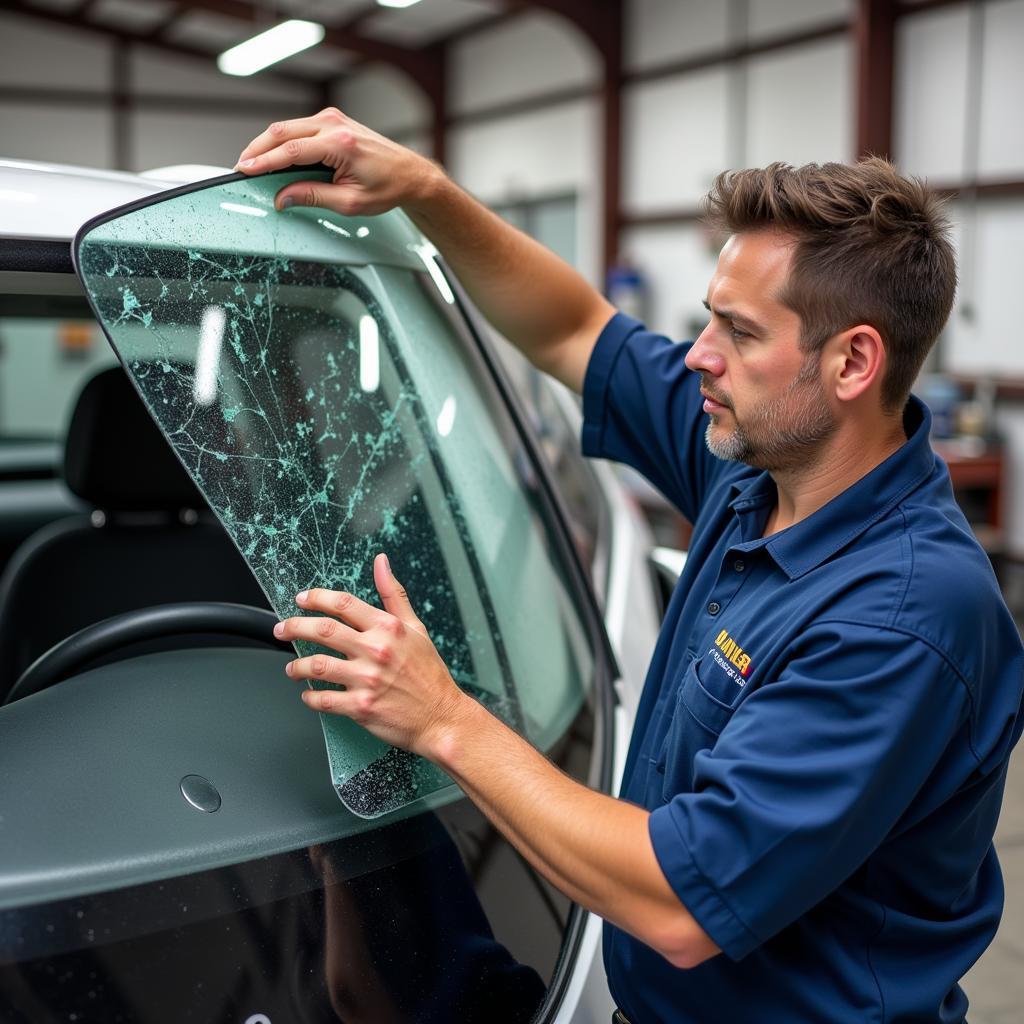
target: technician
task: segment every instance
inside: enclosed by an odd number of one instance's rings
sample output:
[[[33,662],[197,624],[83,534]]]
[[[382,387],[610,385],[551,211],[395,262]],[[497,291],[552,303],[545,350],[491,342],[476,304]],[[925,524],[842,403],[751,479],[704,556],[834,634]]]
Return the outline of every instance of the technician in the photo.
[[[349,716],[382,739],[425,756],[446,770],[539,871],[568,896],[605,919],[605,960],[619,1021],[648,1022],[963,1021],[968,1002],[957,983],[995,935],[1004,892],[992,842],[1010,751],[1021,730],[1023,649],[988,562],[954,500],[947,470],[929,447],[930,412],[909,390],[950,312],[957,277],[947,226],[936,198],[883,161],[745,170],[720,176],[706,202],[709,221],[729,236],[703,298],[710,322],[694,344],[676,345],[616,311],[570,267],[474,201],[428,161],[329,108],[312,117],[273,124],[241,153],[239,169],[249,174],[323,162],[337,169],[333,184],[294,182],[279,193],[276,206],[311,205],[359,216],[402,206],[443,255],[483,313],[539,367],[584,395],[583,451],[630,464],[646,475],[695,525],[686,569],[669,607],[641,699],[620,800],[592,791],[567,777],[455,685],[382,554],[373,567],[384,611],[348,595],[315,589],[296,598],[306,615],[282,622],[278,635],[325,643],[348,660],[316,656],[291,662],[290,677],[344,683],[346,691],[303,691],[310,708]]]

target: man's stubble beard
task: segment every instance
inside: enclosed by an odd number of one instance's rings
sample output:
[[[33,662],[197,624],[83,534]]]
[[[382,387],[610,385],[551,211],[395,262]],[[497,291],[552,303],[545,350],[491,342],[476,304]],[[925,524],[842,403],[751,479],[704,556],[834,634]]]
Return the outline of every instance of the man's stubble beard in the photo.
[[[724,460],[743,462],[761,470],[780,472],[804,469],[813,464],[824,443],[835,433],[837,423],[827,402],[820,376],[820,353],[814,353],[805,359],[797,375],[783,394],[754,409],[743,424],[738,423],[727,435],[715,434],[716,425],[713,419],[709,422],[705,437],[707,445],[712,454]],[[707,391],[714,396],[714,389],[705,387]]]

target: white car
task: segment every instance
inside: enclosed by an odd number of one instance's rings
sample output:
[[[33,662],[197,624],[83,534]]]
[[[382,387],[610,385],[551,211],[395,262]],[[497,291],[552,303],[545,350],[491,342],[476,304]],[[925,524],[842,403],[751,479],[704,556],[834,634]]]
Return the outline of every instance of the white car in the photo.
[[[247,179],[232,173],[191,185],[38,163],[0,162],[0,726],[0,1021],[227,1021],[255,1024],[313,1021],[608,1021],[612,1007],[601,962],[600,921],[574,907],[541,879],[446,777],[424,761],[384,745],[342,718],[318,720],[298,699],[269,628],[307,585],[345,589],[372,598],[371,556],[384,549],[457,681],[579,779],[614,793],[671,572],[611,469],[578,456],[576,401],[490,337],[429,244],[400,212],[365,220],[304,208],[275,213],[271,198],[287,181],[330,172],[314,169]]]

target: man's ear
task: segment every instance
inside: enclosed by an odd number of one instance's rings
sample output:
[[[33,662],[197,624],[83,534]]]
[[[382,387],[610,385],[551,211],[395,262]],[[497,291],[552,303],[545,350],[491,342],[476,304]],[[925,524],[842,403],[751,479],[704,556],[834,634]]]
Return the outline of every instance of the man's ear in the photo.
[[[874,387],[880,389],[886,367],[886,356],[885,345],[876,329],[867,325],[858,325],[835,336],[828,345],[831,357],[828,362],[834,369],[833,385],[837,400],[850,402]]]

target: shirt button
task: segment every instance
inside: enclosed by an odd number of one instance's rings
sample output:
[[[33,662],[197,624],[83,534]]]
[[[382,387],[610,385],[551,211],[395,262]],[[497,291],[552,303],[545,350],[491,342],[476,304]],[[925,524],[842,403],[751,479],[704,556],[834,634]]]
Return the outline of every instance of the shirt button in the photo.
[[[734,570],[739,573],[742,573],[745,569],[745,564],[743,560],[736,560],[734,563]]]
[[[707,609],[709,614],[713,616],[717,615],[720,611],[721,607],[719,603],[714,601],[709,604]]]

